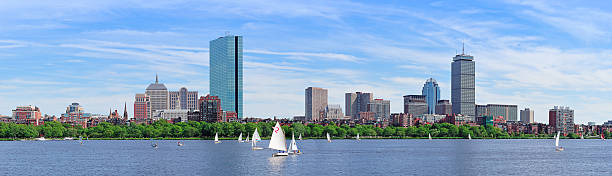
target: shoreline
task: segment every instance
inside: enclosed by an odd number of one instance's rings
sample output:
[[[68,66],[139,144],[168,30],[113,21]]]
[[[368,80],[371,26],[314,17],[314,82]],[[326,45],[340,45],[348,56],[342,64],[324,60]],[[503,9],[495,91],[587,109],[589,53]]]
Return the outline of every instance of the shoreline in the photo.
[[[214,137],[207,137],[203,138],[195,137],[190,138],[91,138],[88,140],[152,140],[150,139],[157,140],[214,140]],[[428,140],[428,137],[361,137],[360,140],[383,140],[402,139],[406,139],[417,140],[421,139]],[[474,139],[485,139],[489,140],[502,139],[555,139],[551,137],[539,138],[522,138],[518,137],[516,138],[471,138]],[[21,139],[5,138],[0,138],[0,141],[38,141],[34,138]],[[448,139],[463,140],[467,140],[467,138],[457,137],[432,137],[432,139]],[[64,138],[47,138],[46,142],[47,141],[70,141],[72,140],[64,140]],[[302,140],[323,140],[327,138],[322,137],[320,138],[305,138]],[[236,140],[239,138],[218,138],[222,141],[227,141]],[[332,140],[355,140],[355,138],[332,138]],[[270,140],[269,136],[261,139],[264,140]],[[584,138],[587,139],[601,139],[599,138]],[[72,141],[78,141],[78,139],[73,139]],[[563,139],[572,139],[570,138],[560,138]],[[574,140],[580,140],[579,138]],[[84,141],[87,139],[83,139]]]

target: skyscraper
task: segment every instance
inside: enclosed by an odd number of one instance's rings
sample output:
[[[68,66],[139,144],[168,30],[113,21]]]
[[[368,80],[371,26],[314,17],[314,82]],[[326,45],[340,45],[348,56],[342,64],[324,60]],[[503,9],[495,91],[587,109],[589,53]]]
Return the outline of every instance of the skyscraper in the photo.
[[[154,113],[158,110],[164,110],[168,109],[169,103],[169,98],[168,91],[164,84],[160,84],[158,81],[158,78],[156,74],[156,80],[154,84],[150,84],[146,89],[145,93],[149,98],[150,103],[150,107],[148,108],[149,112],[148,113],[149,119],[152,119]]]
[[[429,78],[424,85],[422,91],[422,95],[426,96],[426,102],[428,106],[428,114],[435,114],[436,112],[436,107],[437,103],[440,99],[440,89],[435,79],[431,78]]]
[[[243,65],[243,43],[242,36],[227,35],[214,40],[210,41],[209,59],[210,71],[210,92],[211,96],[217,96],[221,101],[221,106],[224,111],[231,111],[236,112],[238,118],[243,118],[243,73],[242,69]]]
[[[328,104],[328,90],[326,89],[315,87],[308,87],[305,91],[305,114],[306,120],[315,121],[324,120],[319,117],[321,117],[320,112],[325,110]]]
[[[534,123],[534,111],[528,108],[523,109],[525,110],[520,110],[520,121],[525,124],[529,124]]]
[[[425,95],[405,95],[404,98],[404,113],[407,114],[412,115],[414,118],[423,114],[427,114],[428,110],[427,106],[428,107]]]
[[[475,115],[475,64],[473,56],[467,55],[463,52],[462,54],[456,55],[453,59],[451,70],[451,100],[453,112],[455,114],[462,114],[467,116],[474,117]]]
[[[390,118],[390,100],[376,99],[374,99],[374,100],[369,103],[368,102],[367,111],[369,112],[373,112],[375,120],[378,121],[389,120]]]
[[[345,115],[350,116],[352,120],[359,120],[360,118],[360,112],[368,112],[368,104],[373,101],[373,94],[371,93],[367,93],[357,92],[355,93],[346,93],[345,96]]]

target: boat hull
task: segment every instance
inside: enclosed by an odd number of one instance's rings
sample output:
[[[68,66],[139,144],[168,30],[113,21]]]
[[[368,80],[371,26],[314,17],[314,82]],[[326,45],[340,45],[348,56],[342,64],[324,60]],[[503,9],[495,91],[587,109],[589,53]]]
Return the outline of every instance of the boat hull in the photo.
[[[288,153],[274,153],[273,156],[274,157],[288,156],[290,154]]]
[[[252,150],[262,150],[264,148],[258,147],[253,147]]]

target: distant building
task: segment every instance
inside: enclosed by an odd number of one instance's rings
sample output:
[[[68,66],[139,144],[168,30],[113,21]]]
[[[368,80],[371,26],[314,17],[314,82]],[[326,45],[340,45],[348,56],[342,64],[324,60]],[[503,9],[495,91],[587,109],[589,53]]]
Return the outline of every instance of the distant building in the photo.
[[[418,116],[415,118],[420,118],[423,122],[428,123],[439,123],[439,122],[447,117],[446,115],[430,114],[423,114]]]
[[[169,97],[170,101],[169,102],[169,109],[185,109],[193,111],[194,110],[198,110],[198,92],[196,91],[188,91],[187,88],[183,87],[176,91],[169,91]]]
[[[308,121],[317,121],[324,120],[320,118],[320,112],[325,110],[328,105],[328,90],[326,89],[315,87],[308,87],[305,91],[305,115]]]
[[[375,117],[375,113],[373,112],[359,112],[358,118],[359,116],[360,118],[361,119],[357,119],[362,123],[376,122],[374,121],[376,121]]]
[[[517,112],[518,110],[517,105],[510,105],[492,104],[488,104],[486,105],[476,105],[476,117],[490,116],[497,117],[503,117],[506,121],[510,121],[513,122],[517,121]]]
[[[612,120],[608,120],[608,121],[603,123],[603,126],[609,126],[607,127],[612,126]],[[589,122],[589,125],[592,126],[595,125],[595,122],[593,122],[593,125],[591,125],[591,122]]]
[[[534,123],[534,111],[528,108],[524,108],[526,109],[520,111],[520,121],[525,124],[530,124]]]
[[[221,108],[226,111],[231,111],[236,112],[238,118],[243,118],[243,36],[238,36],[228,35],[226,36],[217,38],[217,39],[210,41],[209,47],[210,83],[209,82],[210,90],[210,95],[215,96],[222,100]]]
[[[40,108],[30,105],[28,106],[17,106],[15,110],[12,110],[12,117],[18,125],[19,124],[43,125],[42,124]]]
[[[294,116],[293,119],[295,121],[300,121],[305,122],[306,121],[306,117],[304,116]]]
[[[61,123],[65,123],[70,124],[73,126],[80,126],[84,128],[87,128],[88,121],[91,119],[92,115],[91,113],[86,113],[85,114],[83,106],[82,108],[79,103],[71,103],[66,109],[65,113],[61,114],[60,121]]]
[[[462,52],[462,54],[456,55],[453,59],[451,70],[451,98],[453,113],[456,114],[462,114],[468,116],[474,117],[476,115],[475,112],[475,66],[474,57],[466,54]]]
[[[588,126],[592,126],[596,125],[596,122],[588,122],[588,124],[587,122]],[[606,125],[606,123],[610,122],[609,120],[608,122],[604,122],[604,125]]]
[[[150,107],[148,107],[149,117],[147,118],[152,118],[152,113],[159,110],[164,110],[169,109],[169,94],[167,89],[164,84],[160,84],[158,81],[158,78],[156,74],[156,79],[154,84],[150,84],[146,89],[145,95],[146,94],[147,95],[149,99],[149,103]]]
[[[374,112],[374,117],[376,121],[390,120],[390,100],[376,99],[374,99],[374,100],[369,103],[368,102],[367,111],[370,112]]]
[[[319,118],[322,119],[331,120],[335,120],[344,119],[344,114],[343,114],[341,106],[337,104],[333,104],[331,105],[327,105],[323,111],[323,118]]]
[[[440,99],[440,89],[435,79],[431,78],[429,78],[424,85],[422,91],[422,95],[426,96],[426,102],[428,106],[428,114],[435,114],[436,112],[436,108],[437,104]]]
[[[554,132],[560,131],[561,133],[566,134],[573,133],[574,131],[574,110],[570,109],[569,107],[565,107],[561,106],[562,107],[555,106],[554,108],[549,110],[549,125],[553,128]]]
[[[201,121],[212,122],[222,122],[223,120],[223,111],[221,105],[221,99],[218,98],[220,97],[208,95],[205,97],[200,97],[199,102],[200,109]]]
[[[145,94],[137,94],[135,95],[134,108],[134,113],[133,118],[136,120],[141,120],[147,119],[151,116],[148,116],[151,114],[150,109],[150,103],[149,96],[148,96]]]
[[[408,114],[404,113],[393,113],[395,114],[391,114],[392,124],[393,126],[404,127],[412,126],[411,121],[412,123],[412,116]]]
[[[368,105],[372,100],[373,102],[373,94],[371,93],[367,93],[357,92],[355,93],[346,93],[345,96],[345,115],[347,116],[351,116],[352,121],[353,120],[359,120],[361,119],[360,114],[362,112],[368,112]]]
[[[435,114],[447,115],[451,115],[452,113],[452,105],[451,105],[449,100],[439,100],[437,103],[436,107],[436,111]]]
[[[422,95],[405,95],[404,98],[404,113],[412,115],[414,117],[419,116],[423,114],[427,114],[428,112],[428,108],[426,100],[426,96]]]
[[[189,113],[190,110],[184,109],[168,109],[166,110],[158,110],[155,118],[153,118],[157,120],[161,120],[161,119],[170,121],[175,122],[187,122]]]

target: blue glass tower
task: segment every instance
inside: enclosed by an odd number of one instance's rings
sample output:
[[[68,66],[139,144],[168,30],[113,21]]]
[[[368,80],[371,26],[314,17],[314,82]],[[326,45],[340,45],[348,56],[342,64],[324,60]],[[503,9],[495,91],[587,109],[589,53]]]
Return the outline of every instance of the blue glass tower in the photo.
[[[210,41],[209,59],[210,67],[210,94],[213,96],[218,96],[221,100],[221,107],[223,111],[236,111],[238,119],[243,117],[243,49],[242,45],[243,43],[242,36],[227,35],[214,40]]]
[[[422,95],[426,96],[426,100],[428,107],[428,114],[435,114],[436,110],[435,108],[437,103],[440,99],[440,89],[435,79],[431,78],[429,78],[424,85],[423,89],[422,90]]]

